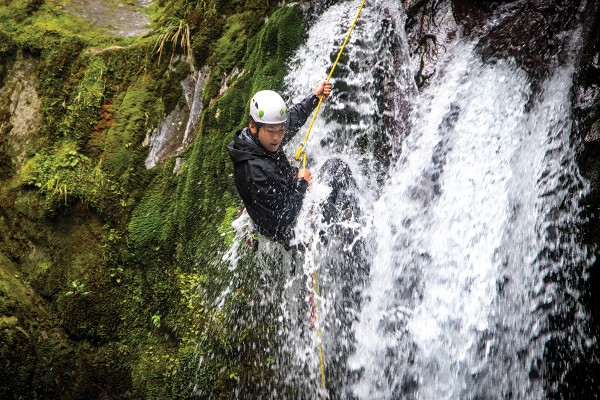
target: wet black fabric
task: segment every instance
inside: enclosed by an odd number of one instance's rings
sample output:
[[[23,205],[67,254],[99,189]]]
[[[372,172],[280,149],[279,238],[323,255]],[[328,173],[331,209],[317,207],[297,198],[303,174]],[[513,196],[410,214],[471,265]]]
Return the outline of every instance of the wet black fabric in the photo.
[[[324,204],[322,210],[323,221],[330,223],[347,219],[358,215],[360,211],[355,197],[356,183],[351,170],[347,163],[336,156],[327,160],[322,166],[319,171],[318,176],[319,181],[329,186],[331,191]]]
[[[259,229],[260,233],[283,243],[288,243],[292,236],[291,228],[301,208],[303,200],[308,184],[305,180],[296,178],[297,168],[291,166],[282,149],[283,145],[293,138],[305,122],[318,103],[318,96],[311,95],[289,109],[286,134],[279,149],[275,152],[267,151],[252,135],[247,127],[237,132],[233,142],[227,146],[234,165],[234,177],[236,186],[248,213]]]
[[[319,171],[319,179],[326,184],[332,189],[329,199],[334,202],[339,192],[342,191],[356,188],[356,183],[353,177],[352,172],[348,164],[341,159],[336,157],[332,157],[324,162]]]

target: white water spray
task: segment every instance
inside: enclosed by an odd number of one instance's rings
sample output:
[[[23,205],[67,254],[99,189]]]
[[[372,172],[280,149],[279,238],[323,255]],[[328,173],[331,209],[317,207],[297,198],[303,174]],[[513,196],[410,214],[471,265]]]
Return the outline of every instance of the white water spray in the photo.
[[[360,217],[341,227],[355,234],[350,244],[320,236],[331,227],[320,218],[320,206],[329,189],[318,182],[312,183],[296,229],[297,242],[309,244],[301,260],[279,259],[287,268],[296,261],[302,267],[283,284],[283,294],[264,301],[278,301],[277,317],[282,356],[273,365],[287,395],[272,389],[271,398],[311,398],[315,397],[371,399],[545,398],[544,352],[550,340],[570,334],[583,343],[586,339],[576,324],[567,332],[553,330],[549,321],[567,294],[576,299],[576,290],[551,278],[557,274],[568,274],[590,261],[570,228],[577,222],[578,200],[588,190],[577,169],[571,137],[570,92],[574,60],[554,70],[535,92],[525,71],[508,59],[485,64],[475,49],[477,45],[462,38],[445,45],[445,53],[436,64],[437,73],[423,93],[417,95],[403,29],[405,16],[396,3],[381,0],[368,3],[347,48],[349,62],[340,66],[341,75],[333,78],[334,96],[325,104],[308,143],[309,167],[316,172],[329,157],[340,157],[348,163],[356,180]],[[286,81],[291,102],[300,100],[329,71],[331,54],[335,53],[359,3],[352,1],[333,5],[316,20],[306,42],[294,55]],[[319,322],[323,332],[327,391],[320,391],[317,331],[310,328],[307,279],[316,269],[319,282]],[[395,151],[389,171],[382,171],[376,155],[377,141],[393,141],[408,134],[401,147],[389,146]],[[303,131],[285,148],[290,160],[303,137]],[[394,36],[394,46],[381,48],[383,30]],[[413,109],[410,115],[400,106],[408,100]],[[266,245],[261,260],[277,246]],[[575,305],[578,320],[586,318]],[[391,87],[396,101],[381,101],[390,98]],[[389,123],[407,118],[409,123]]]

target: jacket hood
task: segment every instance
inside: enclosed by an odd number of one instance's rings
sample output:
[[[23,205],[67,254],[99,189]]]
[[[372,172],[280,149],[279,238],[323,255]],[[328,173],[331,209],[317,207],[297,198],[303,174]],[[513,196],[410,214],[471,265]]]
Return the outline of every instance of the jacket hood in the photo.
[[[237,132],[233,142],[230,143],[227,147],[231,157],[234,162],[237,163],[257,158],[267,157],[274,157],[277,153],[271,153],[264,149],[251,135],[249,129],[246,127]]]

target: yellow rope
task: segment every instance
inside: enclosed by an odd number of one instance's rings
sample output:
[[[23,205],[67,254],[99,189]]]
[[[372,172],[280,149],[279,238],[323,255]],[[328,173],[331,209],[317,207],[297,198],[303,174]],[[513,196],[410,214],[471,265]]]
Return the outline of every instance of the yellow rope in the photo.
[[[313,282],[314,302],[315,318],[317,322],[317,337],[319,349],[319,355],[321,382],[321,386],[324,394],[326,389],[325,371],[323,351],[322,331],[319,323],[318,306],[318,299],[317,274],[316,269],[313,272]],[[306,144],[324,98],[324,95],[321,95],[304,138],[295,155],[296,162],[302,157],[302,168],[306,168]],[[363,8],[367,0],[362,0],[357,13],[348,31],[341,47],[327,77],[326,81],[329,82],[345,47],[356,24]],[[323,400],[327,400],[327,396],[323,394]]]
[[[313,272],[313,291],[315,296],[314,300],[315,318],[317,322],[317,337],[319,348],[320,373],[321,375],[321,386],[324,392],[325,390],[325,377],[324,360],[323,353],[322,336],[322,332],[321,327],[319,323],[318,306],[318,302],[317,295],[318,297],[317,278],[316,268]],[[327,399],[326,395],[323,395],[323,400]]]
[[[302,157],[302,168],[306,168],[306,153],[305,149],[308,138],[311,131],[325,95],[321,95],[317,106],[315,110],[307,131],[303,141],[300,145],[295,155],[296,162]],[[362,0],[357,13],[347,33],[347,34],[334,62],[326,80],[328,82],[329,82],[337,64],[353,30],[357,22],[366,0]]]

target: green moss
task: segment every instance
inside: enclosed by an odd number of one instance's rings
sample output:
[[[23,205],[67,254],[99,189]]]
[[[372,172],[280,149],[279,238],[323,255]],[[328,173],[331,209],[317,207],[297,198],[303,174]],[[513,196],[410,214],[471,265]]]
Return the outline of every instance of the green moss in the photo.
[[[16,329],[9,326],[3,326],[0,320],[0,357],[3,361],[3,367],[0,371],[0,397],[5,398],[25,398],[30,397],[31,392],[29,378],[32,375],[35,361],[35,349],[29,337],[20,327]]]
[[[0,8],[0,27],[11,32],[20,32],[19,38],[33,44],[27,34],[33,34],[32,38],[41,39],[35,32],[53,32],[55,37],[66,37],[72,35],[78,35],[92,39],[97,42],[115,40],[96,29],[92,23],[86,20],[64,12],[62,8],[57,4],[40,0],[13,0],[8,2]],[[42,42],[37,45],[46,44]]]
[[[49,375],[55,376],[63,371],[55,362],[55,345],[61,342],[62,338],[52,327],[48,322],[48,315],[37,303],[35,296],[25,283],[21,274],[13,263],[0,252],[0,358],[4,366],[0,370],[0,398],[30,398],[35,397],[35,381],[49,381],[50,385],[46,386],[46,394],[51,395],[54,391],[56,384]],[[69,365],[68,369],[73,369],[74,365]]]
[[[115,100],[115,107],[114,111],[115,119],[115,123],[108,131],[105,143],[104,154],[104,167],[111,175],[121,177],[121,181],[125,183],[130,179],[130,173],[135,167],[131,164],[134,160],[131,148],[140,146],[150,126],[147,124],[150,110],[149,103],[151,99],[151,94],[148,89],[147,82],[142,80],[130,86],[119,99]]]
[[[181,61],[177,65],[174,71],[169,71],[164,78],[156,82],[156,97],[160,99],[160,104],[164,104],[164,109],[157,115],[168,115],[178,104],[183,105],[185,101],[183,94],[183,88],[181,82],[190,74],[191,70],[190,65]]]
[[[230,71],[243,56],[248,39],[248,31],[256,21],[254,13],[246,12],[245,13],[237,14],[231,16],[226,20],[222,36],[217,40],[214,52],[214,56],[218,61],[220,66],[223,71]]]
[[[212,18],[205,21],[199,26],[197,34],[192,37],[192,49],[196,65],[205,65],[211,54],[215,43],[221,35],[223,28],[223,21],[218,18]]]
[[[155,54],[153,50],[154,44],[154,40],[152,37],[138,38],[134,43],[121,42],[117,45],[109,46],[98,44],[86,51],[83,55],[84,58],[91,58],[98,57],[102,58],[107,66],[107,79],[112,83],[107,88],[107,99],[124,90],[139,77],[144,76],[147,78],[153,77],[153,72],[158,76],[164,73],[163,69],[167,67],[162,65],[158,66],[156,64]]]
[[[101,399],[109,397],[111,399],[131,399],[132,382],[131,377],[131,365],[135,358],[132,354],[132,348],[122,343],[111,343],[100,346],[96,346],[83,342],[81,349],[77,354],[79,370],[78,370],[73,383],[70,387],[72,393],[71,398],[92,399]]]
[[[83,75],[78,84],[75,90],[76,94],[72,98],[71,102],[67,107],[67,114],[62,125],[61,130],[64,136],[80,139],[88,137],[92,127],[97,121],[99,112],[104,98],[106,83],[105,78],[107,67],[101,58],[96,58],[91,61],[82,74]]]
[[[159,345],[149,345],[141,349],[141,356],[138,362],[134,367],[132,374],[132,378],[134,390],[134,396],[138,398],[162,400],[182,399],[188,397],[179,397],[174,396],[172,382],[172,377],[176,374],[180,364],[176,350],[172,348],[169,349]]]
[[[157,34],[129,41],[100,35],[63,12],[39,1],[12,1],[0,11],[0,36],[9,38],[0,47],[0,55],[33,57],[40,63],[38,91],[43,103],[43,129],[33,134],[25,165],[18,173],[18,180],[0,189],[0,246],[19,262],[18,271],[32,288],[7,297],[1,293],[16,292],[0,279],[0,333],[11,332],[0,338],[0,360],[18,371],[0,378],[2,390],[24,397],[186,399],[194,396],[190,383],[199,382],[208,398],[231,398],[238,381],[253,375],[253,363],[262,356],[238,351],[264,330],[254,325],[238,329],[235,317],[256,298],[243,290],[221,310],[210,306],[231,277],[220,257],[232,242],[231,223],[241,207],[231,177],[232,167],[226,147],[235,131],[247,123],[247,104],[253,92],[261,88],[280,88],[285,71],[285,61],[302,39],[301,13],[299,7],[284,7],[271,15],[266,25],[262,23],[276,2],[209,1],[191,4],[175,0],[160,3],[163,15],[184,18],[194,36],[192,44],[198,69],[205,61],[214,73],[206,89],[205,108],[195,144],[181,155],[186,161],[179,173],[173,175],[174,160],[147,172],[143,163],[148,151],[141,142],[183,98],[180,82],[191,70],[186,63],[156,62]],[[48,308],[44,328],[25,329],[21,317],[11,312],[26,303],[32,292],[42,296]],[[236,66],[245,73],[228,79],[229,90],[218,96],[223,78]],[[9,352],[9,347],[18,348],[18,359]]]
[[[12,27],[18,23],[21,23],[28,17],[37,9],[39,5],[39,1],[21,0],[15,0],[11,1],[4,1],[0,10],[0,22],[4,25],[6,24]],[[37,6],[31,6],[37,4]]]
[[[13,154],[12,146],[10,146],[7,139],[8,137],[8,133],[12,127],[10,123],[6,123],[6,124],[0,132],[0,175],[8,177],[14,175],[15,169],[13,159],[14,159]],[[2,69],[0,66],[0,75],[2,74]],[[0,87],[2,83],[1,80],[2,76],[0,77]]]
[[[86,339],[96,344],[105,343],[110,340],[114,340],[121,321],[118,317],[121,313],[119,307],[109,306],[106,305],[115,305],[111,292],[102,292],[99,290],[106,289],[101,285],[95,284],[98,290],[91,288],[91,281],[86,284],[79,281],[71,281],[71,289],[60,293],[60,297],[57,301],[58,312],[63,315],[62,326],[67,333],[75,340],[81,340]]]
[[[247,56],[245,62],[246,68],[255,68],[253,92],[266,88],[276,89],[280,87],[286,72],[285,63],[304,38],[304,33],[302,24],[303,18],[301,10],[297,7],[281,8],[272,16],[267,25],[274,24],[270,28],[262,31],[254,38],[250,45],[253,49]]]
[[[1,88],[4,84],[5,79],[9,72],[16,53],[17,47],[14,43],[11,37],[0,29],[0,60],[2,60],[2,63],[0,63],[0,86]]]
[[[44,195],[46,212],[52,214],[75,201],[82,201],[90,204],[102,212],[113,207],[106,200],[106,195],[119,196],[121,189],[116,183],[110,180],[98,166],[94,165],[94,161],[88,157],[78,152],[76,142],[66,141],[61,143],[54,149],[50,149],[45,153],[38,153],[28,161],[20,171],[19,175],[22,183],[38,188],[40,194]]]
[[[29,377],[32,373],[35,360],[35,349],[26,327],[23,323],[23,307],[31,307],[30,300],[27,296],[25,288],[19,281],[17,271],[6,257],[0,253],[0,358],[3,362],[3,366],[0,370],[0,397],[7,398],[14,395],[27,397],[29,393]]]
[[[235,237],[235,233],[232,227],[232,222],[238,217],[239,213],[239,207],[227,207],[224,218],[219,229],[220,234],[225,238],[225,241],[228,247],[231,247],[233,245],[233,241]],[[229,196],[229,193],[226,193],[226,196]],[[230,199],[229,202],[233,202]]]
[[[172,245],[174,237],[173,232],[174,227],[171,218],[173,214],[175,206],[175,200],[173,194],[175,187],[173,180],[163,173],[148,189],[133,213],[129,228],[130,237],[133,244],[139,248],[153,249],[162,245]]]
[[[4,254],[0,252],[0,316],[3,315],[7,318],[11,318],[13,316],[5,314],[15,310],[18,304],[31,305],[30,299],[24,286],[19,279],[20,275],[18,271],[9,259]]]
[[[51,233],[53,237],[48,240],[53,256],[54,268],[48,268],[45,285],[54,283],[54,289],[48,288],[53,294],[57,312],[61,317],[61,326],[73,339],[85,339],[97,344],[117,339],[124,305],[123,300],[127,297],[114,282],[102,256],[102,243],[97,239],[104,233],[101,221],[88,210],[80,206],[56,222]]]

